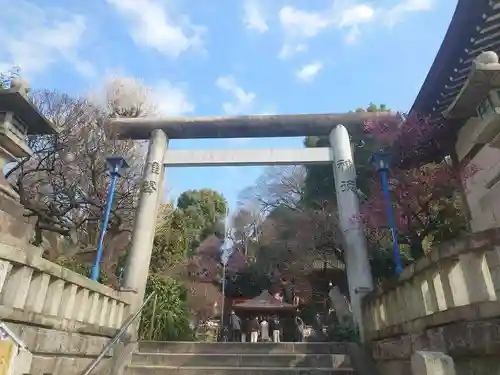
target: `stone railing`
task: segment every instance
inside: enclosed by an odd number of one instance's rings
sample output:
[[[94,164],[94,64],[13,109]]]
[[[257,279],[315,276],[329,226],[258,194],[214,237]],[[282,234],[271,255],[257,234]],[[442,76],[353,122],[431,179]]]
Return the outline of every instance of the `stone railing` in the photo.
[[[472,234],[451,242],[439,245],[426,256],[404,270],[398,280],[379,287],[363,299],[364,333],[365,340],[370,347],[376,361],[389,362],[396,359],[409,365],[408,360],[414,352],[421,350],[439,351],[451,355],[456,362],[465,357],[484,358],[490,355],[494,347],[487,332],[500,323],[500,228]],[[392,372],[397,369],[390,366]]]
[[[42,258],[36,248],[26,245],[24,250],[18,246],[8,244],[3,241],[0,245],[0,319],[7,321],[20,322],[28,322],[33,325],[77,332],[83,332],[106,336],[110,336],[119,328],[129,312],[130,295],[116,291],[108,287]]]

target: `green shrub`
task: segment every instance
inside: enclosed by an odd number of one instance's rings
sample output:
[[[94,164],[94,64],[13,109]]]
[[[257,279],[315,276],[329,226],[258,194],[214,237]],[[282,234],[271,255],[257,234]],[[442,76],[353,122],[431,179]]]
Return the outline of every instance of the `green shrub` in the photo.
[[[187,292],[184,286],[180,283],[172,278],[151,274],[148,279],[146,290],[146,297],[154,292],[155,296],[151,300],[145,307],[141,315],[141,320],[139,330],[140,339],[164,341],[190,341],[194,339],[194,334],[189,324],[189,313],[186,302]]]
[[[63,267],[80,274],[86,277],[90,278],[92,266],[92,264],[86,263],[77,262],[75,259],[62,256],[55,260],[55,262]],[[113,278],[108,274],[101,268],[100,271],[99,279],[97,280],[99,283],[113,287],[115,287],[112,282]]]
[[[344,317],[342,321],[334,323],[330,326],[329,335],[331,341],[342,342],[355,342],[360,343],[360,336],[359,329],[352,316]]]

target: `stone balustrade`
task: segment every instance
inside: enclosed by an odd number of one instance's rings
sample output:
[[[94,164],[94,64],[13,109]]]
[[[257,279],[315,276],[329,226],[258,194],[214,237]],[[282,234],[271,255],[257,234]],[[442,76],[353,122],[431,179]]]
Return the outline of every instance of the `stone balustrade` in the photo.
[[[500,322],[500,229],[494,229],[472,234],[438,246],[425,257],[405,269],[398,279],[377,288],[363,299],[364,333],[365,340],[370,347],[376,361],[385,365],[388,371],[402,371],[401,367],[387,367],[390,363],[396,361],[409,366],[409,359],[414,352],[421,350],[439,351],[450,355],[458,363],[466,358],[484,359],[483,364],[489,361],[488,357],[500,347],[500,335],[492,334]],[[410,371],[407,366],[403,371]]]
[[[94,333],[101,332],[104,336],[119,328],[127,315],[130,296],[112,289],[92,280],[22,249],[5,243],[0,243],[0,319],[8,321],[21,321],[61,329],[81,332],[89,329]]]
[[[117,291],[47,260],[41,257],[41,249],[29,245],[9,236],[3,235],[0,244],[0,319],[6,323],[11,331],[25,343],[32,356],[29,374],[74,375],[80,374],[90,361],[97,357],[131,313],[130,308],[135,293]],[[95,371],[96,375],[110,374],[113,364],[114,348],[105,357]]]

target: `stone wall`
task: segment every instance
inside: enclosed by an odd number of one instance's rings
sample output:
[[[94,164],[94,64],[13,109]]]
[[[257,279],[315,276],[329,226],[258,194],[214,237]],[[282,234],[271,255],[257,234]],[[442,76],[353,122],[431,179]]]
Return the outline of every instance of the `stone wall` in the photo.
[[[34,223],[37,218],[25,216],[25,210],[23,206],[11,199],[6,197],[0,191],[0,235],[16,238],[21,243],[29,243],[33,237],[34,233]],[[3,175],[0,174],[0,183]]]
[[[458,375],[479,374],[483,375],[498,374],[500,370],[499,354],[500,349],[500,228],[472,234],[458,240],[438,246],[424,258],[404,270],[398,280],[378,288],[364,298],[363,305],[365,328],[365,340],[382,374],[411,374],[410,357],[417,351],[431,351],[442,352],[451,356],[455,362]]]
[[[41,257],[41,249],[28,245],[21,245],[14,239],[10,242],[8,236],[2,236],[0,247],[0,317],[17,336],[26,343],[33,356],[30,374],[45,375],[79,375],[92,359],[97,357],[111,337],[115,334],[129,313],[131,294],[116,291],[53,263]],[[109,374],[111,370],[113,352],[110,352],[96,370],[94,374]]]
[[[500,131],[500,115],[492,110],[488,117],[482,118],[476,117],[470,118],[457,134],[456,151],[457,158],[461,163],[465,160],[477,169],[477,173],[466,181],[465,192],[471,216],[471,229],[476,232],[500,226],[500,145],[492,141],[493,135]]]

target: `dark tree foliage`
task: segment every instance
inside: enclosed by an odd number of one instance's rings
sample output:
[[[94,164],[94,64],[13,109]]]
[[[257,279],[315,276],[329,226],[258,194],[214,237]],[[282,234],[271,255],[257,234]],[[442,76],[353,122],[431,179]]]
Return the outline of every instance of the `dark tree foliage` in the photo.
[[[226,280],[225,292],[226,296],[234,297],[253,298],[259,295],[264,290],[269,290],[272,285],[278,281],[266,272],[263,272],[261,268],[254,264],[253,264],[240,272],[227,277]]]
[[[330,165],[312,165],[306,167],[307,172],[304,189],[305,193],[304,198],[306,205],[314,207],[323,204],[324,201],[331,201],[335,200],[335,187],[334,183],[333,170]],[[365,132],[364,124],[360,123],[355,127],[348,129],[352,139],[353,144],[356,148],[354,151],[354,159],[357,175],[357,188],[364,193],[369,190],[370,177],[374,174],[369,161],[372,154],[377,148],[377,143],[375,139]],[[330,147],[329,137],[305,137],[304,144],[305,147]],[[372,103],[366,109],[358,108],[355,112],[385,112],[390,111],[385,104],[378,106]]]

